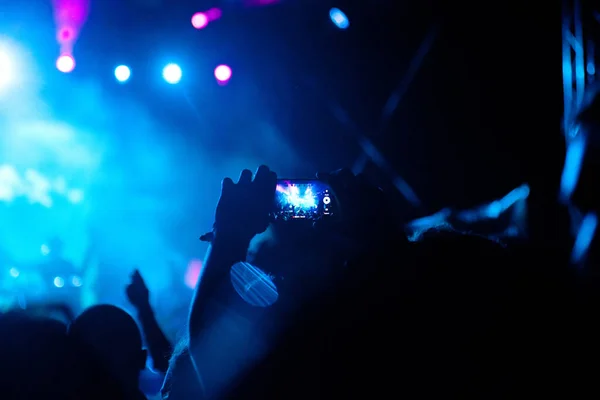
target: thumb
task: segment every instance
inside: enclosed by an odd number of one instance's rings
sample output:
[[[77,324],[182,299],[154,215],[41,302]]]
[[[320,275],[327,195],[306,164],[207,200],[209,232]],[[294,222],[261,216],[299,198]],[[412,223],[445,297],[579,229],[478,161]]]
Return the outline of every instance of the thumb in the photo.
[[[232,179],[230,178],[224,178],[222,182],[222,193],[226,193],[227,192],[234,186],[234,183]]]

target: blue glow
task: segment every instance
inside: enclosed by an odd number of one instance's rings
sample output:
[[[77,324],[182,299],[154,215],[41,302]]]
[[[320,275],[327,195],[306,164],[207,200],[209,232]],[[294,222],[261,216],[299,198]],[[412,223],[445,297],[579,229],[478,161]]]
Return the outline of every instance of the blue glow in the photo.
[[[278,298],[278,291],[272,277],[253,265],[245,262],[241,262],[233,265],[230,271],[231,281],[234,288],[240,297],[249,304],[258,307],[267,307],[275,303]]]
[[[163,77],[167,83],[171,84],[175,84],[179,83],[182,77],[182,71],[180,67],[176,64],[168,64],[163,70]]]
[[[571,262],[576,264],[582,261],[588,250],[597,229],[598,221],[596,214],[590,213],[585,216],[582,222],[574,244],[571,256]]]
[[[591,75],[595,75],[595,66],[593,62],[591,61],[589,62],[588,63],[586,69],[588,74]]]
[[[81,287],[82,285],[82,279],[78,276],[73,276],[71,279],[71,284],[75,287]]]
[[[502,198],[494,201],[484,206],[475,208],[476,209],[462,211],[457,214],[458,219],[464,222],[473,222],[485,219],[491,219],[498,218],[503,213],[518,202],[521,201],[525,201],[528,197],[530,193],[530,187],[526,184],[524,184],[513,190]]]
[[[561,178],[561,198],[566,201],[576,189],[580,174],[586,147],[586,142],[583,135],[576,135],[568,144],[564,167]]]
[[[59,277],[55,277],[53,282],[54,284],[57,288],[61,288],[64,287],[64,283],[65,283],[63,278]]]
[[[130,68],[124,65],[120,65],[114,70],[115,78],[120,82],[124,82],[128,81],[131,75],[131,71]]]
[[[317,207],[317,198],[313,191],[311,186],[309,185],[303,188],[302,193],[300,186],[296,185],[291,185],[284,189],[281,185],[278,187],[278,191],[283,194],[286,203],[290,206],[297,208],[308,209]]]
[[[348,28],[350,24],[348,19],[346,15],[340,9],[336,8],[332,8],[329,14],[332,21],[339,29],[346,29]]]
[[[20,274],[19,270],[13,267],[11,268],[10,268],[9,272],[12,278],[17,278]]]
[[[335,215],[335,200],[327,185],[321,182],[312,180],[303,182],[284,181],[280,181],[276,188],[276,201],[275,218],[284,220],[295,219],[318,219],[326,215]]]

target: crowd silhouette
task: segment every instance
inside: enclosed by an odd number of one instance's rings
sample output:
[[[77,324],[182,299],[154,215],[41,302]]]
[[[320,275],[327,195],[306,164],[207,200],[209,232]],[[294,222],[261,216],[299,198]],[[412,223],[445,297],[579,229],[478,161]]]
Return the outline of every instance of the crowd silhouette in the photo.
[[[184,337],[173,344],[161,329],[151,305],[150,293],[139,271],[134,271],[125,293],[136,312],[133,316],[115,305],[101,304],[87,308],[66,323],[26,309],[0,315],[0,347],[2,399],[145,399],[140,379],[150,356],[153,370],[163,383],[155,397],[172,400],[199,399],[266,399],[385,398],[392,397],[425,398],[434,396],[494,398],[539,395],[590,396],[597,393],[598,294],[595,241],[575,264],[569,253],[578,238],[570,230],[554,237],[534,235],[541,229],[530,222],[531,236],[503,241],[478,232],[459,230],[449,222],[424,228],[408,238],[401,221],[396,221],[388,195],[348,169],[317,175],[333,189],[339,202],[340,218],[318,221],[273,222],[270,216],[278,175],[263,165],[255,173],[244,169],[237,182],[224,178],[212,232],[202,237],[211,242],[191,304]],[[590,148],[582,162],[581,180],[572,197],[559,201],[559,196],[544,199],[547,225],[597,210],[596,180],[600,106],[597,98],[576,121]]]

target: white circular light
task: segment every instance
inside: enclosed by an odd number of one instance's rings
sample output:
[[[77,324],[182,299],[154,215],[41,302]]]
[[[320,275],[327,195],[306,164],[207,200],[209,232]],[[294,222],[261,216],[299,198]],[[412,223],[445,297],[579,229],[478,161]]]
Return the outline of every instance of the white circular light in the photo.
[[[64,279],[61,277],[57,277],[59,276],[55,277],[53,282],[56,287],[58,288],[62,288],[64,285]]]
[[[56,66],[58,70],[64,73],[69,73],[73,71],[75,67],[75,61],[73,57],[69,55],[62,55],[57,59],[56,64]]]
[[[117,66],[114,72],[116,79],[120,82],[125,82],[129,79],[131,75],[131,71],[130,68],[124,65]]]
[[[180,67],[176,64],[168,64],[163,70],[163,77],[167,83],[174,84],[176,84],[181,80],[182,76],[182,71]]]

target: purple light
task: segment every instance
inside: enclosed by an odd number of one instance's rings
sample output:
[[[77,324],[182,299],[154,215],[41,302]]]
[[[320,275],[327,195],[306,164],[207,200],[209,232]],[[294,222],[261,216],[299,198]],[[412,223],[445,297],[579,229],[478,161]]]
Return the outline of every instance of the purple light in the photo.
[[[65,26],[58,31],[57,38],[59,44],[66,44],[73,41],[75,38],[74,29],[70,28],[72,27]]]
[[[73,71],[75,67],[75,61],[73,57],[69,55],[62,55],[57,59],[56,64],[56,66],[58,70],[64,73],[69,73]]]
[[[204,13],[200,12],[196,13],[192,16],[191,22],[194,28],[198,29],[202,29],[208,25],[209,20],[208,16]]]
[[[222,12],[220,9],[216,8],[212,8],[207,11],[206,10],[206,15],[210,21],[213,21],[218,19],[221,18],[222,14]]]
[[[194,289],[199,279],[201,273],[202,267],[202,261],[193,259],[188,264],[184,279],[185,284],[191,289]]]
[[[214,73],[215,77],[219,83],[226,83],[230,79],[232,75],[232,71],[230,67],[226,65],[220,65],[215,68],[215,69]]]

